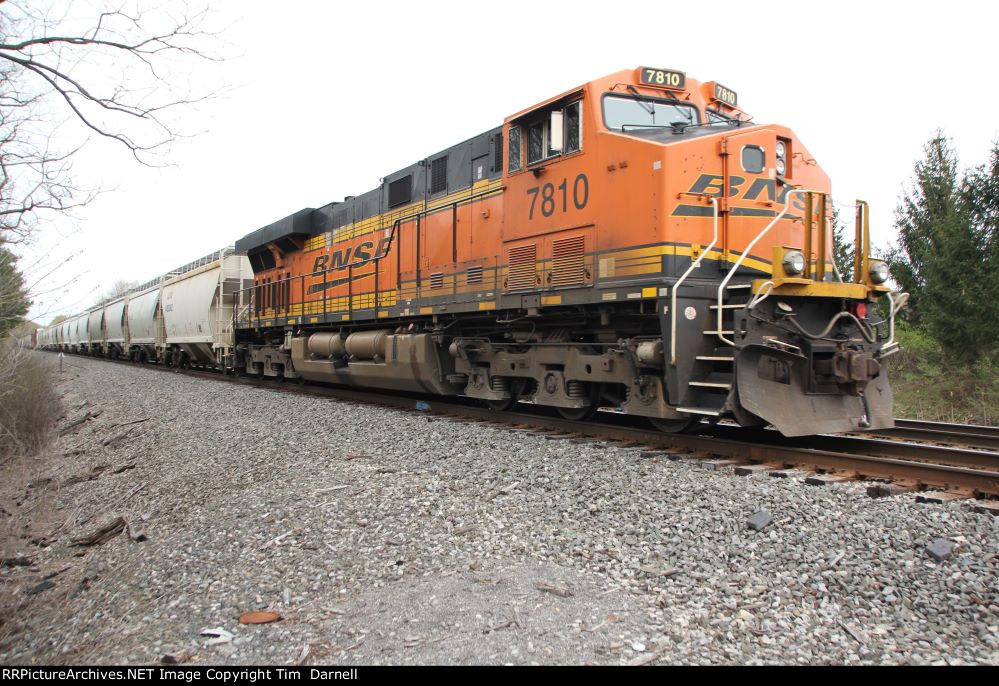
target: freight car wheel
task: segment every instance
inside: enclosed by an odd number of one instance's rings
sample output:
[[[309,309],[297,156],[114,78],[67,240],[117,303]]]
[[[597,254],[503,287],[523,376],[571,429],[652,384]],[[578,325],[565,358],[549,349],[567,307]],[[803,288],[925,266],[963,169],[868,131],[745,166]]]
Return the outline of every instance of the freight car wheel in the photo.
[[[665,433],[682,433],[691,429],[701,421],[696,418],[672,419],[648,418],[653,427]]]

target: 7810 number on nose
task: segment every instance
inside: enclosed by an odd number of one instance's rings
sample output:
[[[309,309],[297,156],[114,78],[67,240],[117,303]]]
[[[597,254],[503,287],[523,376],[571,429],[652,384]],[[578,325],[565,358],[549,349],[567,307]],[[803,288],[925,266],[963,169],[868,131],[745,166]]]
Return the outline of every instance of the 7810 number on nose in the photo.
[[[531,198],[531,204],[529,212],[529,220],[534,220],[536,211],[546,218],[550,217],[559,209],[564,213],[569,211],[570,191],[568,181],[564,178],[560,184],[549,183],[528,189],[527,193]],[[589,188],[588,177],[584,174],[579,174],[574,180],[571,190],[572,205],[577,211],[585,208],[588,202]]]

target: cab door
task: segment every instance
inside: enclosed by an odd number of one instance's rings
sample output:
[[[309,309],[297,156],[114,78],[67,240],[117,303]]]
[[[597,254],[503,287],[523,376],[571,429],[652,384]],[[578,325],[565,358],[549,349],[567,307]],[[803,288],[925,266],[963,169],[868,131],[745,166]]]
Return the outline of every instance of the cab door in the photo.
[[[721,215],[719,243],[723,258],[717,263],[720,270],[727,272],[742,252],[772,221],[783,208],[786,185],[777,181],[776,160],[777,132],[772,129],[758,129],[749,131],[732,133],[724,137],[721,148],[723,175],[721,187],[728,189],[727,196],[721,199],[720,207]],[[788,214],[788,219],[771,228],[769,233],[753,247],[753,255],[745,262],[760,268],[769,263],[772,254],[770,246],[780,244],[788,245],[800,240],[800,232],[795,229],[794,218],[800,218],[800,211],[792,207]],[[792,203],[797,204],[796,199],[792,197]]]

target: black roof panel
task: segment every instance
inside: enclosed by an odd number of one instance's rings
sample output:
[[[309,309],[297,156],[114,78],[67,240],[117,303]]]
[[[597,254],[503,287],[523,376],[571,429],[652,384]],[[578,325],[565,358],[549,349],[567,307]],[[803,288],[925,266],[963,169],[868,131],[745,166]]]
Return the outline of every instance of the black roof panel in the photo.
[[[305,208],[287,217],[255,231],[243,237],[235,242],[235,251],[242,254],[264,246],[281,238],[293,235],[302,235],[307,236],[311,234],[313,208]]]

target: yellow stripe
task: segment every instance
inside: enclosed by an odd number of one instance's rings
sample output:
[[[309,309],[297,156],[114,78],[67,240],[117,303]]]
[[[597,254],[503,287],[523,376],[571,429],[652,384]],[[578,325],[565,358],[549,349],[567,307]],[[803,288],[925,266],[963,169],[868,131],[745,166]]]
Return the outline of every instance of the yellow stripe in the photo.
[[[480,302],[478,308],[480,311],[491,310],[496,310],[496,301],[490,301],[488,302]]]
[[[632,258],[648,257],[668,255],[684,256],[696,258],[691,245],[661,245],[642,248],[628,248],[599,255],[599,258],[614,257],[616,261]],[[770,263],[748,255],[743,261],[744,266],[767,272],[771,270]],[[723,251],[717,249],[705,254],[704,259],[719,261],[723,259]]]
[[[420,201],[367,218],[314,237],[307,242],[304,250],[308,252],[326,247],[326,237],[330,235],[331,243],[337,243],[381,230],[389,230],[397,219],[417,213],[431,212],[482,193],[489,193],[488,196],[476,199],[481,200],[500,194],[503,189],[502,179],[487,180],[430,202]]]
[[[562,302],[562,296],[549,296],[547,297],[542,297],[541,301],[543,306],[560,305]]]

